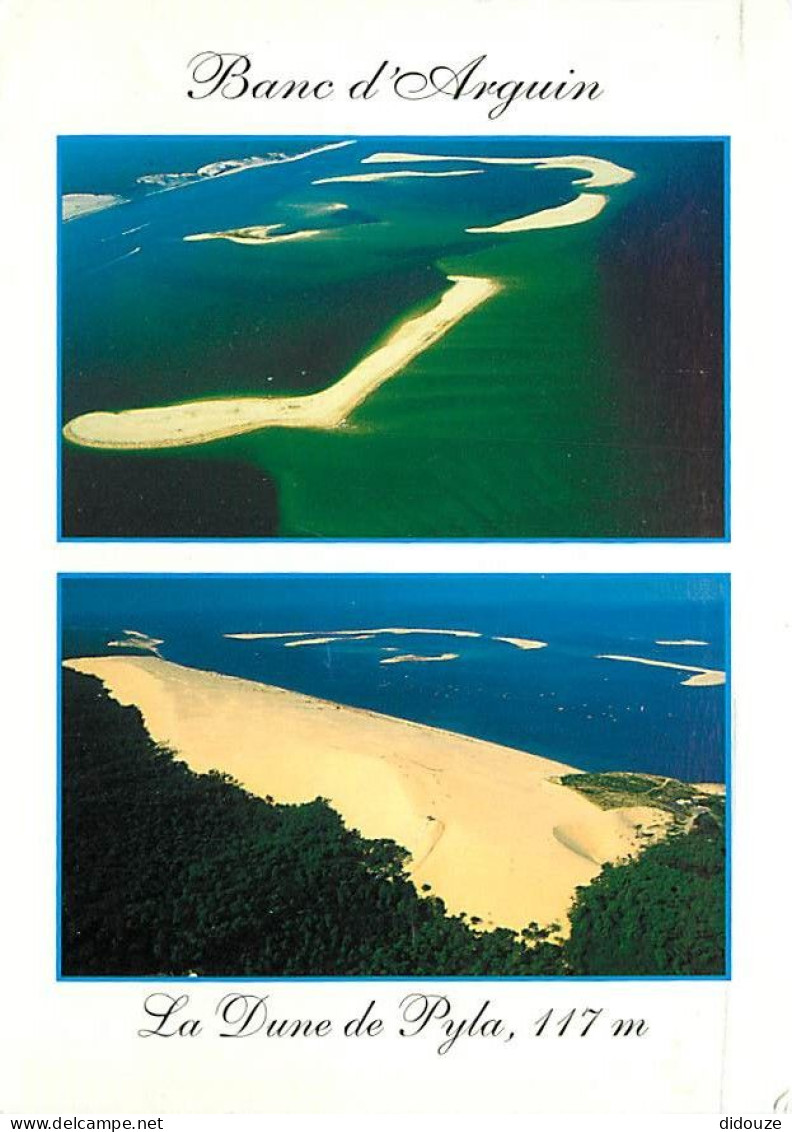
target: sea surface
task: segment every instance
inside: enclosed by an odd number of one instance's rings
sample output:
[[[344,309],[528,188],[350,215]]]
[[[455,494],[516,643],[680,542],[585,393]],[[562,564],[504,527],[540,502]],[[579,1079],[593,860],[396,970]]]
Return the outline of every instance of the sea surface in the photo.
[[[162,641],[158,655],[176,663],[270,684],[477,737],[555,759],[587,771],[628,770],[668,775],[689,781],[725,781],[728,686],[685,687],[688,672],[597,658],[602,654],[621,654],[722,670],[727,669],[727,596],[723,579],[716,576],[590,575],[242,577],[108,577],[64,579],[62,593],[63,655],[152,655],[142,650],[107,643],[132,638],[127,629]],[[290,647],[287,639],[229,640],[228,633],[311,633],[396,627],[464,630],[480,637],[378,634],[366,640],[335,639],[331,643]],[[436,655],[459,654],[449,661],[380,663],[397,655]],[[501,636],[542,640],[547,647],[525,651],[495,638]],[[706,641],[703,645],[658,645],[656,641]]]
[[[60,225],[61,397],[63,422],[90,411],[127,409],[224,396],[309,393],[334,383],[406,318],[438,300],[453,273],[495,277],[503,289],[363,403],[339,431],[270,430],[190,448],[130,454],[63,447],[63,532],[68,535],[210,535],[361,537],[630,537],[719,535],[723,528],[723,153],[720,143],[510,138],[365,138],[297,160],[282,160],[347,138],[274,138],[66,137],[59,143],[60,193],[116,193],[125,203]],[[449,163],[361,164],[376,151],[506,157],[584,154],[611,160],[636,172],[634,181],[602,190],[609,202],[597,219],[571,227],[506,235],[465,232],[575,200],[579,170]],[[249,248],[223,240],[184,242],[187,235],[280,223],[284,232],[320,228],[320,237]],[[477,170],[468,176],[315,184],[326,178],[407,168],[431,172]],[[223,176],[197,175],[208,163],[270,155],[274,163]]]

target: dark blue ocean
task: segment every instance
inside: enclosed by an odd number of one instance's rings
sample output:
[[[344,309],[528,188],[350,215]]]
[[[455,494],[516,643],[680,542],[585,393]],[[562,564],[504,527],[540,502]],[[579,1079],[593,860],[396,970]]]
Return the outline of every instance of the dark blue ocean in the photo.
[[[162,640],[160,656],[173,662],[279,686],[474,736],[560,760],[587,771],[630,770],[673,776],[688,781],[725,781],[728,686],[688,687],[681,684],[690,672],[597,658],[608,652],[724,671],[728,663],[728,597],[725,579],[711,575],[294,576],[64,578],[61,597],[63,655],[147,655],[135,650],[107,645],[131,630]],[[286,638],[248,641],[229,639],[223,634],[324,632],[390,627],[453,629],[481,633],[480,637],[380,635],[361,641],[338,639],[328,644],[287,647]],[[381,660],[401,654],[436,655],[454,652],[459,657],[445,662],[382,664]],[[494,638],[501,636],[542,640],[547,647],[526,652]],[[657,641],[704,641],[705,645],[657,645]]]

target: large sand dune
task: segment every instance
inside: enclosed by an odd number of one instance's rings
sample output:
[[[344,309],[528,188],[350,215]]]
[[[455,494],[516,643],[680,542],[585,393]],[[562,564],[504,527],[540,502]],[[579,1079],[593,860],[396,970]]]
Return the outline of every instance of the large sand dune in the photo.
[[[574,768],[509,748],[258,683],[187,668],[152,657],[111,657],[66,660],[68,668],[98,676],[119,703],[138,705],[151,737],[174,750],[196,773],[216,769],[234,775],[250,792],[292,804],[325,796],[348,824],[369,838],[391,838],[411,852],[410,870],[416,885],[429,884],[452,913],[467,912],[488,924],[520,929],[531,921],[563,923],[577,886],[589,883],[604,862],[628,854],[636,845],[636,824],[663,826],[667,815],[649,808],[605,811],[552,779]]]

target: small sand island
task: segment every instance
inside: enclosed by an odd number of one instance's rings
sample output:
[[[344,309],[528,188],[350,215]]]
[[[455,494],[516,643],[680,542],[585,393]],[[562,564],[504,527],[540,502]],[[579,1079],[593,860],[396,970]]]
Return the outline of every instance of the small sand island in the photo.
[[[450,286],[432,309],[406,320],[384,341],[335,384],[317,393],[294,397],[252,397],[206,400],[156,408],[125,410],[117,413],[93,412],[73,418],[63,429],[63,436],[72,443],[91,448],[122,449],[154,449],[200,444],[269,427],[332,429],[344,424],[349,414],[390,378],[399,372],[413,359],[440,340],[454,325],[497,292],[500,285],[489,278],[449,276]]]
[[[656,640],[655,644],[659,646],[666,646],[670,647],[675,646],[705,647],[710,643],[706,641],[694,639],[679,639],[677,640]]]
[[[496,636],[493,640],[509,644],[523,651],[528,651],[545,648],[547,647],[547,642],[536,640],[516,637]]]
[[[289,803],[303,803],[320,796],[326,798],[347,824],[369,838],[390,838],[410,851],[409,872],[416,885],[429,885],[453,913],[464,910],[488,927],[505,926],[520,931],[530,920],[564,925],[577,886],[590,884],[605,862],[624,858],[649,837],[662,837],[671,818],[661,806],[625,804],[606,809],[560,780],[578,774],[572,767],[511,748],[271,686],[181,666],[157,658],[124,656],[66,660],[65,667],[98,677],[119,704],[138,706],[151,738],[174,751],[196,773],[218,770],[233,776],[251,793]]]
[[[439,662],[447,661],[458,659],[459,653],[447,652],[437,655],[403,654],[380,659],[379,663],[382,665],[388,665],[404,663],[416,663]]]
[[[307,229],[275,235],[271,234],[284,227],[283,223],[245,227],[226,231],[222,231],[192,234],[183,237],[184,242],[195,242],[220,239],[243,245],[254,246],[268,245],[313,237],[323,234],[323,229]]]
[[[710,669],[698,666],[693,666],[646,658],[613,654],[600,654],[596,659],[602,659],[629,662],[643,665],[693,673],[690,677],[681,681],[681,685],[694,687],[715,686],[726,684],[726,673],[721,670]]]
[[[163,639],[156,638],[136,630],[124,629],[122,639],[107,641],[107,647],[137,650],[149,652],[156,656],[160,655],[159,646],[165,643]]]

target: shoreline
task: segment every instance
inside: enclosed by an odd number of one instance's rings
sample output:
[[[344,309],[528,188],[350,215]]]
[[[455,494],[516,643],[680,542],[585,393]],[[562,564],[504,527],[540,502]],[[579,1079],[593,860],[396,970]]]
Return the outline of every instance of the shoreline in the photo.
[[[500,289],[498,282],[485,277],[448,276],[451,286],[431,309],[408,319],[392,331],[384,343],[370,352],[344,376],[324,390],[301,396],[228,398],[188,402],[179,405],[84,414],[70,420],[62,429],[65,439],[81,447],[113,449],[153,449],[196,445],[270,427],[333,429],[345,423],[347,416],[373,393]]]
[[[363,709],[354,708],[277,687],[179,665],[154,657],[110,656],[65,660],[64,666],[99,678],[114,700],[137,706],[152,740],[169,748],[197,774],[215,770],[230,774],[253,794],[293,805],[324,796],[347,824],[369,839],[387,838],[406,848],[411,856],[407,869],[417,888],[427,883],[453,916],[463,911],[482,920],[482,926],[521,929],[531,921],[568,927],[566,915],[578,886],[589,884],[604,863],[626,857],[640,844],[638,825],[665,830],[667,815],[646,806],[606,811],[553,778],[580,772],[576,768],[526,752]]]

